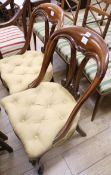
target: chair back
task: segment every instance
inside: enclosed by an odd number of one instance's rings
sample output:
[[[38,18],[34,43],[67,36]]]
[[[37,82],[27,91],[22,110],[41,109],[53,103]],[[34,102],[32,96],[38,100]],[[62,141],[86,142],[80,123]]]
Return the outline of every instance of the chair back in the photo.
[[[67,121],[62,129],[58,134],[55,140],[55,142],[64,137],[67,133],[72,125],[73,122],[78,111],[82,105],[87,99],[95,90],[96,88],[102,80],[103,79],[107,69],[109,59],[109,55],[107,46],[102,37],[96,33],[86,28],[73,26],[75,27],[63,28],[55,32],[54,33],[50,38],[46,47],[46,49],[42,66],[40,73],[36,80],[29,86],[31,87],[35,87],[42,81],[52,57],[59,39],[63,38],[69,41],[73,55],[73,60],[75,60],[75,65],[76,63],[76,52],[78,51],[83,53],[85,57],[84,58],[79,66],[77,72],[74,64],[70,64],[72,71],[70,76],[67,76],[68,72],[66,74],[66,84],[64,86],[68,89],[70,89],[71,85],[71,78],[76,80],[75,85],[76,86],[77,81],[78,83],[78,78],[80,74],[80,72],[83,72],[84,68],[90,59],[94,59],[96,61],[97,65],[97,71],[95,76],[93,80],[89,86],[79,99],[76,105],[72,111]]]
[[[110,26],[111,18],[111,0],[98,0],[92,1],[94,0],[88,0],[87,3],[86,10],[85,8],[85,13],[82,26],[85,27],[89,28],[95,31],[100,34],[104,39],[106,35],[109,27]],[[89,15],[93,17],[92,18],[90,17],[92,19],[88,20],[88,17]]]
[[[81,2],[82,1],[76,0],[69,0],[71,1],[65,0],[61,0],[57,1],[57,4],[64,10],[65,14],[65,16],[71,20],[72,20],[72,22],[75,26],[77,21],[79,10],[80,10]]]
[[[63,26],[64,13],[62,9],[58,6],[55,4],[49,3],[45,3],[40,5],[34,9],[30,18],[29,28],[27,37],[25,46],[21,52],[24,53],[28,47],[28,46],[30,42],[32,32],[33,28],[33,25],[36,19],[37,22],[37,20],[39,21],[38,17],[42,17],[45,22],[45,40],[44,49],[47,43],[49,38],[55,30],[56,29],[58,29]],[[50,27],[50,23],[51,25],[51,30]]]

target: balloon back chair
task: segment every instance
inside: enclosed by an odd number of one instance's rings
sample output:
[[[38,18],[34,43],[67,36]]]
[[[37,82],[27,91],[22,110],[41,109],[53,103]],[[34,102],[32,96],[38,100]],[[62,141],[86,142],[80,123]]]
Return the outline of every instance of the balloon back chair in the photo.
[[[61,8],[54,4],[48,3],[44,3],[39,6],[34,10],[30,19],[29,29],[26,41],[24,46],[17,56],[14,55],[14,56],[7,57],[1,60],[0,63],[0,69],[1,79],[3,83],[8,89],[10,94],[11,94],[22,91],[28,88],[28,85],[38,76],[42,63],[44,55],[44,54],[39,51],[25,51],[27,50],[30,43],[31,36],[32,34],[33,24],[36,17],[42,14],[44,14],[46,20],[50,19],[51,21],[55,20],[54,21],[55,26],[59,26],[62,25],[64,16],[63,12]],[[49,81],[51,80],[53,75],[52,71],[52,67],[50,63],[50,65],[46,75],[44,79],[45,81]],[[51,16],[52,13],[54,13],[54,16]]]
[[[30,161],[34,165],[38,159],[40,164],[40,158],[49,150],[54,147],[64,142],[73,135],[76,129],[83,137],[86,134],[80,128],[78,123],[80,116],[80,109],[82,105],[87,99],[95,90],[103,78],[107,69],[108,61],[108,50],[107,46],[102,38],[94,32],[88,29],[80,27],[70,27],[58,30],[51,36],[47,44],[46,49],[44,54],[44,58],[40,73],[36,80],[31,83],[28,90],[18,93],[9,96],[2,99],[1,104],[4,108],[8,115],[9,119],[16,134],[23,144]],[[66,77],[66,81],[63,88],[63,86],[55,82],[41,82],[43,79],[50,63],[58,41],[60,38],[64,38],[70,43],[72,54],[72,58],[70,66],[71,71],[67,72]],[[71,81],[75,75],[75,88],[77,85],[79,76],[84,67],[90,59],[91,57],[96,61],[97,65],[97,71],[95,75],[94,79],[89,86],[82,96],[76,101],[70,92],[71,86]],[[79,67],[77,72],[75,74],[76,68],[76,51],[83,52],[85,56]],[[84,42],[87,33],[90,33],[90,36],[87,40],[87,42]],[[43,173],[40,165],[38,172],[39,174]]]

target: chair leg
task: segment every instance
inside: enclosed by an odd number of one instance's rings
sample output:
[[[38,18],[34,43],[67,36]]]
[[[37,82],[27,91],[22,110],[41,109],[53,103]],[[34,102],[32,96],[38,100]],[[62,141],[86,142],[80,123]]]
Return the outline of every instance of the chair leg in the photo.
[[[44,171],[44,167],[42,163],[41,165],[40,159],[39,157],[37,161],[35,160],[29,160],[29,161],[33,166],[37,165],[35,164],[38,163],[38,165],[37,169],[38,175],[43,175]]]
[[[100,97],[103,97],[99,94],[98,93],[97,97],[94,108],[91,120],[92,122],[95,118],[95,116],[99,105],[102,98]]]
[[[37,162],[36,160],[29,160],[29,162],[33,165],[31,166],[35,166]]]
[[[9,152],[9,153],[13,152],[13,149],[5,142],[0,138],[0,142],[1,150],[5,150]]]
[[[0,131],[0,138],[3,140],[8,140],[8,138],[5,134]]]
[[[36,51],[36,45],[37,47],[36,42],[36,35],[33,31],[33,33],[34,45]]]
[[[77,125],[76,130],[83,138],[84,136],[85,138],[86,134],[79,125]]]

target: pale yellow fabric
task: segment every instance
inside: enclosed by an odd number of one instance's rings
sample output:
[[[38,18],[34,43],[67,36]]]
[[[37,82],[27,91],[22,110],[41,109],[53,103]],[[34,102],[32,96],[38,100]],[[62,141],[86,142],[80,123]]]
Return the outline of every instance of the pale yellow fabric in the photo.
[[[15,132],[21,140],[30,159],[35,159],[48,150],[53,146],[52,143],[57,134],[64,125],[70,114],[76,104],[76,102],[71,94],[64,88],[59,84],[51,82],[43,82],[36,88],[31,89],[21,92],[22,93],[17,93],[4,98],[1,102],[2,105],[5,109],[9,117],[9,119]],[[78,122],[80,115],[80,113],[78,113],[69,132],[67,136],[71,136],[74,132]]]
[[[9,89],[10,94],[11,94],[25,90],[28,86],[39,74],[43,60],[43,56],[44,56],[41,52],[33,51],[28,51],[21,55],[16,55],[2,59],[0,62],[0,71],[2,80],[3,80]],[[50,81],[52,77],[52,68],[51,64],[50,64],[46,73],[45,78],[44,76],[44,81]]]

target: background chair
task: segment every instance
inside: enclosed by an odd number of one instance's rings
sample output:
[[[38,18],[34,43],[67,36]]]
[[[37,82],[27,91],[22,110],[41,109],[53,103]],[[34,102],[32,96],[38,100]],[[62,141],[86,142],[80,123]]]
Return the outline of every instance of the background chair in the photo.
[[[111,70],[110,66],[111,58],[111,23],[111,2],[106,0],[107,1],[103,0],[97,1],[99,3],[94,3],[93,1],[89,0],[86,8],[82,26],[90,29],[96,32],[103,37],[109,48],[109,54],[110,52],[109,60],[108,69],[104,78],[100,85],[98,86],[97,91],[97,97],[94,108],[93,113],[91,120],[93,121],[95,117],[98,107],[102,98],[103,97],[110,94],[111,92],[111,78],[110,74]],[[91,60],[85,68],[84,73],[85,77],[87,78],[89,82],[91,82],[95,74],[97,69],[96,64],[94,60]],[[84,57],[83,54],[78,53],[77,58],[77,59],[79,65]],[[89,21],[87,20],[89,15],[92,15]],[[87,37],[89,37],[87,33]]]
[[[14,152],[13,151],[13,149],[4,141],[8,139],[8,138],[5,134],[0,131],[0,151],[6,150],[7,151],[10,153]]]
[[[111,39],[110,41],[111,33],[111,24],[110,26],[111,18],[111,2],[106,0],[102,0],[96,1],[99,3],[94,3],[93,1],[89,0],[88,1],[87,5],[86,7],[84,16],[82,26],[85,27],[90,28],[90,29],[95,31],[99,34],[105,39],[107,44],[108,44],[109,48],[111,48]],[[91,17],[89,22],[88,18],[89,14]]]
[[[102,38],[94,32],[84,28],[80,27],[70,27],[68,28],[60,29],[53,34],[48,41],[44,55],[44,59],[40,73],[38,77],[34,82],[29,85],[32,88],[20,93],[14,94],[3,99],[1,103],[8,115],[13,128],[17,136],[19,137],[23,144],[26,152],[28,156],[31,163],[35,165],[37,158],[40,163],[41,156],[45,154],[48,150],[57,145],[61,144],[73,135],[76,129],[83,137],[86,134],[79,127],[78,123],[80,116],[80,109],[82,105],[87,99],[94,91],[103,78],[107,69],[108,61],[108,50],[107,46]],[[66,82],[63,86],[57,83],[53,82],[41,82],[44,77],[48,67],[51,62],[51,59],[56,47],[57,42],[61,37],[68,40],[71,46],[71,50],[73,55],[73,58],[70,63],[70,68],[71,72],[66,73]],[[71,83],[74,76],[75,76],[75,86],[78,81],[78,77],[86,64],[92,57],[97,63],[97,72],[93,80],[90,85],[80,98],[77,103],[74,98],[70,93]],[[85,57],[75,75],[76,61],[76,52],[77,50],[84,53]],[[88,42],[84,44],[83,39],[88,31],[91,33],[90,37],[88,38]],[[39,167],[38,173],[41,174],[43,173],[42,169]]]
[[[13,10],[13,5],[12,0],[8,0],[4,1],[5,0],[1,0],[0,3],[0,22],[4,22],[8,20],[12,17],[14,11]]]
[[[0,58],[5,58],[3,57],[14,55],[20,52],[20,51],[23,47],[25,43],[26,34],[27,34],[26,17],[26,11],[28,7],[28,4],[29,0],[24,0],[22,5],[20,6],[14,3],[14,1],[12,0],[10,3],[14,4],[13,5],[14,14],[10,20],[6,22],[0,23]],[[23,24],[23,28],[24,32],[21,31],[20,26],[17,26],[18,22],[18,20],[22,14],[23,18],[22,19]]]
[[[45,3],[43,4],[42,4],[35,9],[30,19],[29,29],[26,41],[24,46],[19,54],[15,56],[16,55],[12,56],[2,59],[0,62],[0,69],[1,79],[4,84],[8,89],[11,94],[14,93],[27,89],[29,84],[38,76],[43,60],[44,54],[38,51],[25,51],[27,50],[30,43],[31,36],[32,34],[33,24],[36,17],[42,14],[44,14],[48,26],[48,20],[54,21],[54,25],[58,27],[59,25],[59,27],[62,25],[63,21],[64,14],[62,9],[56,5],[54,4],[49,3]],[[46,81],[50,81],[52,78],[52,66],[50,65],[44,80]],[[54,16],[51,16],[51,13],[54,13]]]

